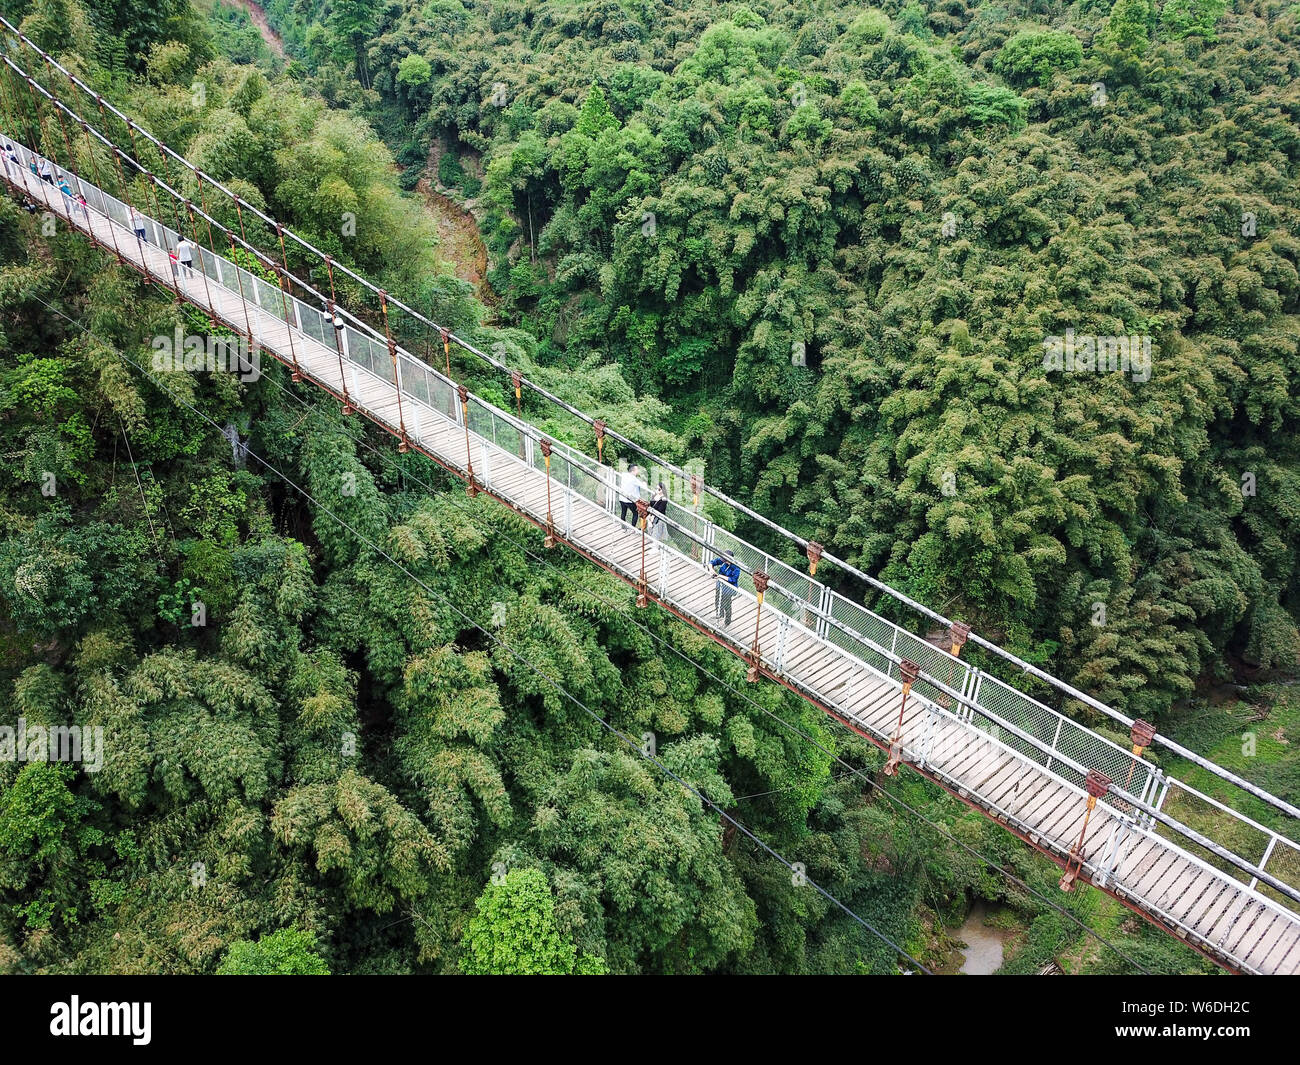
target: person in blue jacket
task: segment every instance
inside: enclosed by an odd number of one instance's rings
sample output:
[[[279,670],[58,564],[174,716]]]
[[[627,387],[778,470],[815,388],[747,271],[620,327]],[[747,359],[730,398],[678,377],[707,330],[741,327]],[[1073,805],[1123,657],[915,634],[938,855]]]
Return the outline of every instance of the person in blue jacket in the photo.
[[[728,626],[732,623],[732,604],[739,584],[740,568],[735,561],[734,551],[728,549],[723,557],[714,558],[709,565],[715,570],[715,617]]]

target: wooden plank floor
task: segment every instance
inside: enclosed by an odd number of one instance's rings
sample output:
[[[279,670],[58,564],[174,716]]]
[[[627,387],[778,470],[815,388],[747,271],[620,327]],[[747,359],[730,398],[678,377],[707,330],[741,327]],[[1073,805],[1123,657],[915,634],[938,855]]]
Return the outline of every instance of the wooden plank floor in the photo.
[[[1229,874],[1205,866],[1161,836],[1132,825],[1103,801],[1091,816],[1084,845],[1088,873],[1104,874],[1103,860],[1114,866],[1106,886],[1245,968],[1264,973],[1300,973],[1300,915],[1269,902]],[[285,322],[284,315],[248,302],[236,291],[197,271],[176,277],[168,254],[153,244],[143,244],[124,226],[92,211],[88,215],[59,192],[25,171],[9,178],[31,196],[192,302],[242,331],[308,376],[394,429],[403,422],[411,440],[462,473],[467,467],[465,429],[440,409],[395,388],[392,382],[341,358],[338,351]],[[907,761],[923,757],[926,770],[1047,850],[1066,856],[1083,826],[1084,796],[1077,783],[1054,773],[913,693],[903,722],[902,743]],[[598,503],[551,480],[551,509],[558,531],[606,565],[634,582],[640,576],[643,545],[649,589],[737,650],[748,651],[755,640],[756,602],[747,593],[736,594],[729,626],[714,616],[716,582],[709,568],[666,543],[656,544]],[[769,607],[763,610],[758,639],[764,664],[775,672],[779,645],[785,680],[884,742],[890,740],[899,717],[900,683]],[[471,431],[467,448],[479,482],[540,522],[547,516],[547,474],[520,459],[517,438],[506,449]]]

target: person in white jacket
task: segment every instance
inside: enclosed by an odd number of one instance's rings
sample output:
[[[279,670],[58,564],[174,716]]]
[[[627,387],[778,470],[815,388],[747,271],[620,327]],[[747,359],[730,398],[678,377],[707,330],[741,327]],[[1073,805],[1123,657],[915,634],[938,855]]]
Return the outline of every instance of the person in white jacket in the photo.
[[[619,496],[620,518],[635,525],[637,521],[637,510],[636,503],[641,497],[641,485],[638,466],[631,465],[619,477]]]
[[[177,258],[181,269],[187,279],[191,278],[194,254],[197,250],[197,245],[186,237],[182,237],[177,246]]]

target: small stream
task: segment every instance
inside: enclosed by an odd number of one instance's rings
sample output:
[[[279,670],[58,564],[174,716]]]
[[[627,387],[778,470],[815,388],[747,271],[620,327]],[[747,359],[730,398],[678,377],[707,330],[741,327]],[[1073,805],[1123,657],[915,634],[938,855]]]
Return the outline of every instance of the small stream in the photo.
[[[966,949],[961,952],[963,960],[958,970],[960,974],[977,975],[987,975],[995,972],[1003,965],[1005,944],[1012,934],[1012,929],[992,927],[985,923],[989,915],[984,900],[976,900],[963,925],[954,933],[953,938],[966,944]]]

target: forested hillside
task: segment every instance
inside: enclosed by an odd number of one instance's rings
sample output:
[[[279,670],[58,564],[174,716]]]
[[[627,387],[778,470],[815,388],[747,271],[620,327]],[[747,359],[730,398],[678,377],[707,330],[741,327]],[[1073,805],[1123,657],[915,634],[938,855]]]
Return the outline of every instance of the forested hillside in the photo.
[[[629,384],[671,403],[678,457],[704,455],[711,479],[927,602],[944,604],[1134,714],[1155,715],[1230,660],[1267,668],[1295,663],[1300,490],[1297,474],[1297,165],[1300,52],[1296,5],[1183,0],[1104,3],[910,3],[881,10],[850,4],[491,4],[368,5],[382,35],[348,51],[341,4],[304,37],[302,56],[328,93],[377,106],[402,160],[419,164],[431,149],[446,183],[480,173],[495,282],[542,363],[616,362]],[[1150,337],[1149,381],[1139,373],[1045,373],[1043,340],[1072,330],[1079,335]],[[1100,632],[1090,622],[1099,602],[1108,618]]]
[[[0,0],[0,10],[170,145],[317,245],[554,390],[796,531],[1115,705],[1231,759],[1248,714],[1272,714],[1273,741],[1234,769],[1295,800],[1294,689],[1251,689],[1249,704],[1196,699],[1197,684],[1293,679],[1298,659],[1300,512],[1300,6],[1275,0],[854,4],[274,0],[266,8],[289,56],[281,63],[228,9],[173,0]],[[0,970],[16,972],[896,972],[899,954],[603,727],[648,738],[666,765],[928,966],[950,966],[954,931],[975,898],[994,903],[1010,937],[1007,971],[1205,971],[1209,964],[1094,891],[1058,893],[1056,868],[918,777],[875,778],[883,757],[774,684],[745,685],[744,664],[659,610],[633,611],[626,587],[566,553],[539,553],[537,531],[351,420],[271,364],[260,377],[143,374],[153,337],[207,326],[104,254],[0,197],[0,700],[6,721],[102,726],[110,738],[100,772],[0,760]],[[479,217],[496,301],[489,313],[457,276],[413,187],[435,180]],[[1044,365],[1054,337],[1133,337],[1151,360],[1120,373]],[[233,448],[172,394],[177,390],[329,509]],[[509,405],[503,381],[463,364],[456,372]],[[530,668],[456,611],[489,618]],[[408,579],[341,519],[393,556],[430,590]],[[544,683],[557,675],[589,714]]]

